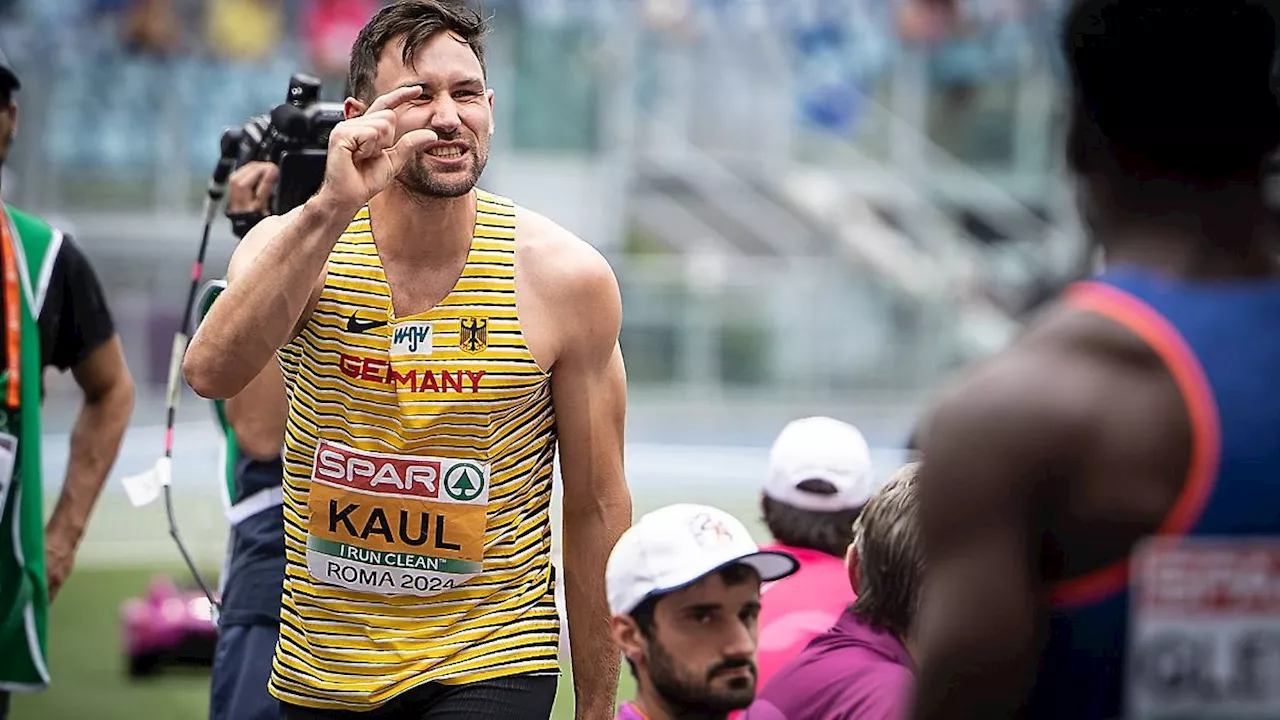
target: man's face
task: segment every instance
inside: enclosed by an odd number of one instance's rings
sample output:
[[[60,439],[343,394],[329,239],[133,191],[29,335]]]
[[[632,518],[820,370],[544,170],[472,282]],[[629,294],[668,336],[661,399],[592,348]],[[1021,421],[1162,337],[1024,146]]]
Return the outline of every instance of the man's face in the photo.
[[[637,647],[627,655],[635,662],[642,685],[646,683],[674,710],[680,712],[722,714],[749,706],[755,695],[757,675],[755,662],[760,604],[760,578],[751,571],[739,582],[727,584],[720,573],[714,573],[696,584],[663,597],[656,605],[651,637],[645,638],[637,632]]]
[[[438,134],[439,141],[427,147],[426,151],[400,171],[397,181],[410,192],[427,197],[459,197],[471,191],[478,182],[487,162],[493,126],[493,92],[486,87],[483,69],[476,55],[461,37],[448,32],[438,32],[415,55],[412,68],[402,62],[402,42],[394,41],[383,50],[374,82],[374,97],[404,86],[419,85],[423,87],[423,95],[398,107],[397,138],[414,129],[427,128]],[[362,113],[369,102],[354,107],[348,101],[348,117]]]
[[[17,127],[17,119],[18,111],[17,104],[8,90],[0,90],[0,167],[3,165],[9,153]]]

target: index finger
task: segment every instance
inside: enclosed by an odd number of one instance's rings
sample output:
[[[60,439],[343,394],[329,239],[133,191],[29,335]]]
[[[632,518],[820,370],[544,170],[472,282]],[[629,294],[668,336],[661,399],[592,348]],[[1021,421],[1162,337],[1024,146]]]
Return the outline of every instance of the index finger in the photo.
[[[420,96],[423,91],[422,85],[410,85],[393,90],[376,98],[366,111],[367,114],[389,109],[394,109],[406,101]]]

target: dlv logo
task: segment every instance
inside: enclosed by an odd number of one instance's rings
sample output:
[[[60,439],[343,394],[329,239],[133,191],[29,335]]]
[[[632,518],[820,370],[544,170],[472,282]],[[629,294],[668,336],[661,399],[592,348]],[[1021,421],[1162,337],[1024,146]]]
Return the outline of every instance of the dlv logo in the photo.
[[[394,345],[401,346],[407,342],[407,348],[408,352],[416,352],[421,344],[429,341],[430,328],[423,326],[408,326],[395,328],[393,339]]]

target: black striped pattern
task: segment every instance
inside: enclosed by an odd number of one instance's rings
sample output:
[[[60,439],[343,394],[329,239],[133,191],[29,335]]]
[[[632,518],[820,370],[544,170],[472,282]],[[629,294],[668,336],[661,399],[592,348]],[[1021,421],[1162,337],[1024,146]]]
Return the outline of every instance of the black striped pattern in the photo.
[[[345,329],[353,311],[368,320],[391,318],[391,295],[372,239],[367,208],[359,212],[330,255],[326,285],[314,314],[297,339],[279,352],[291,400],[285,454],[286,577],[283,597],[281,631],[270,691],[283,701],[316,708],[368,710],[425,681],[470,682],[518,673],[558,671],[559,628],[550,562],[551,535],[549,517],[555,437],[549,378],[528,351],[515,313],[515,207],[510,201],[479,191],[477,225],[467,264],[454,290],[432,311],[396,321],[429,320],[434,336],[432,352],[396,369],[432,373],[433,384],[422,393],[343,374],[343,355],[388,361],[393,330],[390,325],[356,334]],[[484,573],[456,589],[431,597],[374,595],[318,582],[308,573],[306,557],[309,488],[317,438],[368,451],[431,455],[490,463],[491,476],[484,545]],[[461,350],[463,318],[487,319],[487,347],[476,354]],[[471,377],[482,372],[477,392],[438,391],[444,373],[455,373],[467,391],[472,389]]]

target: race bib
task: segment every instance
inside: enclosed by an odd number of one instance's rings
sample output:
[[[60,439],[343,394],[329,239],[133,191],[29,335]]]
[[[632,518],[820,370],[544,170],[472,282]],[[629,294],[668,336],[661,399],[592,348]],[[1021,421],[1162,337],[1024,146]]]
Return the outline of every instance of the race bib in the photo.
[[[353,590],[389,595],[434,595],[461,585],[482,572],[490,472],[487,464],[447,458],[388,454],[357,450],[336,443],[320,442],[315,455],[309,501],[310,516],[307,555],[309,573],[318,580]]]
[[[1132,562],[1131,617],[1127,665],[1127,719],[1146,720],[1195,718],[1204,720],[1280,718],[1280,538],[1197,538],[1150,541],[1142,546]]]

